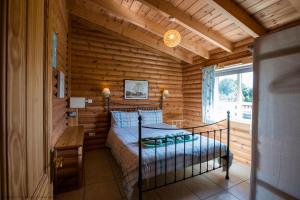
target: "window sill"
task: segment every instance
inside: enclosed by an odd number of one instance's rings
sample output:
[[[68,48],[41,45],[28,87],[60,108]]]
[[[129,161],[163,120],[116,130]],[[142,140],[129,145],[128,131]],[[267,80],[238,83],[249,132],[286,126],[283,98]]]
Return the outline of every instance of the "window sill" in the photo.
[[[232,119],[231,118],[230,123],[231,128],[233,128],[244,131],[250,131],[252,124],[252,122],[237,121],[237,120]],[[227,122],[225,121],[223,122],[221,122],[220,125],[225,127],[226,125],[227,127]],[[201,123],[205,124],[204,122]]]

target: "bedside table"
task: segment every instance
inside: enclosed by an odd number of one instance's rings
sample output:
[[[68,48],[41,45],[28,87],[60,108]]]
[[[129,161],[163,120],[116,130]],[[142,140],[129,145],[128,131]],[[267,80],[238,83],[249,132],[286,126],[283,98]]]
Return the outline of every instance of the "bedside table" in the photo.
[[[165,117],[165,121],[171,123],[172,126],[176,126],[178,128],[183,128],[183,124],[185,120],[183,119],[183,115],[181,114],[173,113],[175,114],[170,113],[169,114],[165,114],[164,117]]]
[[[82,184],[83,174],[83,154],[84,130],[84,126],[74,126],[66,128],[64,132],[57,142],[54,148],[55,150],[55,159],[61,162],[56,166],[55,170],[54,181],[54,193],[57,193],[74,189],[80,188]]]

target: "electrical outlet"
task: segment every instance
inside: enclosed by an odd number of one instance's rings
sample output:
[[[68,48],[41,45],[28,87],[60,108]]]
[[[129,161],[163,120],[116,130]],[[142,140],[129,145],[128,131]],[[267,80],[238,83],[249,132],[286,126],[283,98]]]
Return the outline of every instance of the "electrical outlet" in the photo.
[[[95,132],[89,132],[88,135],[91,136],[95,136]]]
[[[93,103],[93,100],[91,99],[87,99],[87,103]]]

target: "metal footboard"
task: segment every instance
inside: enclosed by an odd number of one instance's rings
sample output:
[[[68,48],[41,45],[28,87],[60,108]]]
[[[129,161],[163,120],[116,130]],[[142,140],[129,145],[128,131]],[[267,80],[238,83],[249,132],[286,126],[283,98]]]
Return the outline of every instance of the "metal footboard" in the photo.
[[[222,167],[226,167],[226,174],[225,178],[229,179],[230,148],[230,113],[228,110],[227,115],[227,119],[222,120],[218,122],[201,126],[191,127],[184,129],[192,130],[190,134],[176,135],[171,137],[166,135],[164,138],[153,138],[154,144],[154,163],[152,163],[154,166],[154,185],[151,187],[143,188],[143,162],[142,147],[143,149],[142,140],[142,129],[145,128],[149,129],[170,130],[181,130],[183,129],[169,128],[160,128],[144,126],[142,124],[142,117],[139,115],[138,130],[139,161],[138,182],[138,194],[140,200],[143,198],[143,192],[145,192],[178,182],[184,180],[218,169]],[[181,168],[183,171],[183,177],[179,178],[177,176],[178,167],[177,164],[177,145],[178,147],[177,141],[179,137],[183,138],[183,165]],[[164,174],[157,172],[158,160],[157,156],[158,152],[158,148],[164,148],[165,153],[164,160],[164,164],[163,168]],[[168,139],[172,139],[174,142],[174,166],[168,166]],[[216,124],[227,120],[227,128],[216,129],[207,131],[197,131],[197,129]],[[190,163],[186,163],[186,136],[191,136],[192,140],[190,141],[192,146],[191,159]],[[206,148],[206,155],[202,156],[202,136],[206,135],[207,139]],[[222,134],[224,134],[227,133],[227,137],[225,153],[222,154]],[[196,142],[199,142],[199,157],[195,163],[194,148]],[[213,139],[213,150],[212,157],[209,153],[209,139]],[[169,181],[167,180],[167,176],[168,170],[174,173],[173,180]],[[157,141],[163,139],[166,141],[164,146],[159,146]],[[158,184],[158,176],[163,174],[163,183]],[[186,170],[187,167],[191,167],[192,171],[191,175],[187,175]],[[206,162],[206,170],[203,171],[202,164]],[[196,134],[200,136],[198,141],[194,140]],[[198,173],[194,173],[195,167],[198,167],[199,171]],[[212,159],[212,166],[209,170],[209,163]],[[216,159],[219,159],[219,164],[214,163]],[[219,141],[219,147],[216,146],[216,140]],[[222,159],[226,161],[222,163]],[[199,167],[195,166],[199,163]],[[161,162],[158,164],[162,165]],[[217,139],[217,134],[219,136]]]

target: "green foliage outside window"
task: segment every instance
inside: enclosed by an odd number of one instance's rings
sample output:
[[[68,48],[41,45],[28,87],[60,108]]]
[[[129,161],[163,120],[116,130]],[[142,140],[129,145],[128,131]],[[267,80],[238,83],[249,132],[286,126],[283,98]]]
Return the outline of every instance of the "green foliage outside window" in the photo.
[[[225,78],[219,82],[219,88],[220,100],[234,102],[232,101],[236,101],[237,97],[237,81],[229,78]]]
[[[253,100],[253,89],[249,87],[248,87],[244,84],[242,84],[242,89],[243,101],[246,102],[252,102]]]
[[[238,91],[238,87],[237,80],[234,80],[230,78],[225,78],[219,82],[219,88],[220,100],[233,102],[237,100]],[[253,89],[249,87],[248,87],[244,84],[242,84],[242,91],[243,101],[246,102],[252,102],[253,98]]]

